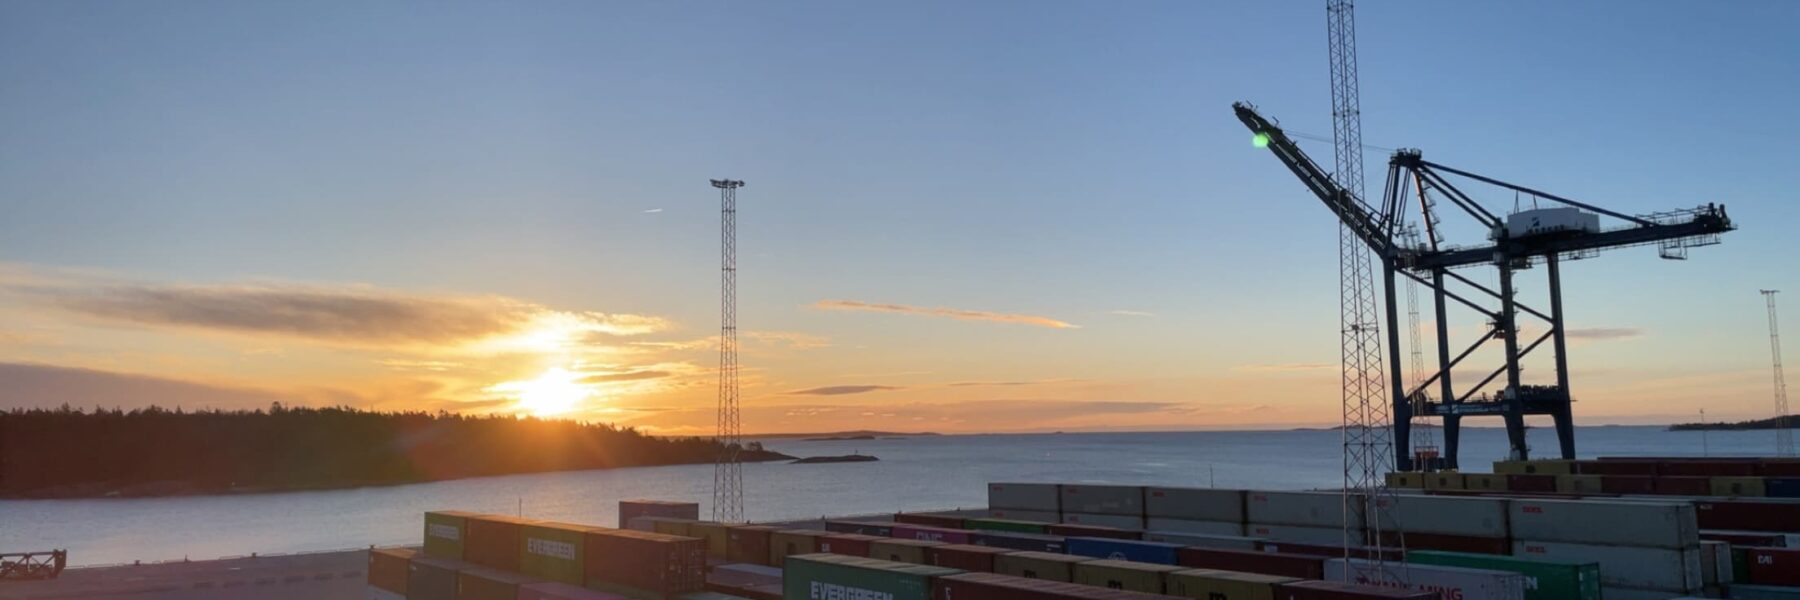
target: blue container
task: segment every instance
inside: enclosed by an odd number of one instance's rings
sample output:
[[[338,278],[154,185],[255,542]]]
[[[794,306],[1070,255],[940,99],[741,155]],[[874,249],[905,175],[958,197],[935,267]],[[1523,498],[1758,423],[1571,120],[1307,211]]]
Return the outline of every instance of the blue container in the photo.
[[[1017,532],[971,530],[970,535],[970,544],[1013,550],[1058,553],[1066,553],[1065,537]]]
[[[1800,498],[1800,478],[1770,478],[1765,480],[1765,495],[1769,497]]]
[[[1085,537],[1069,537],[1066,542],[1068,555],[1089,556],[1098,558],[1171,565],[1177,564],[1178,551],[1183,545],[1170,543]]]

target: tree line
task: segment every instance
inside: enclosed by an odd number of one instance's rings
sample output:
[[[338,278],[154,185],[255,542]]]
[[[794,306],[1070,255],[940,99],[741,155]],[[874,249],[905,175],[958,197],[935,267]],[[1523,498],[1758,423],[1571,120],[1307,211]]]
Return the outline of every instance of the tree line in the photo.
[[[345,407],[288,407],[275,403],[267,410],[169,410],[158,407],[129,410],[95,408],[17,409],[0,413],[0,497],[61,497],[124,496],[331,488],[429,481],[505,474],[712,462],[720,448],[711,438],[661,438],[608,424],[505,416],[469,416],[444,412],[378,412]],[[756,448],[745,450],[743,460],[768,460],[782,457]]]

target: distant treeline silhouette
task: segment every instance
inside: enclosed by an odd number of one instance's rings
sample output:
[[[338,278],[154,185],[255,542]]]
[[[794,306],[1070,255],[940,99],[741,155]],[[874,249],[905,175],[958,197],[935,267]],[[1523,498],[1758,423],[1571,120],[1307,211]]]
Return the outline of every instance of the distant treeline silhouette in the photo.
[[[374,412],[345,407],[292,408],[276,403],[269,410],[188,412],[154,407],[132,410],[20,409],[0,413],[0,497],[62,497],[125,496],[328,488],[427,481],[504,474],[711,462],[719,447],[708,438],[661,438],[606,424],[500,416],[467,416],[442,412]],[[782,455],[762,452],[759,445],[745,451],[744,460],[770,460]]]
[[[1800,428],[1800,415],[1788,415],[1783,417],[1776,417],[1754,420],[1734,422],[1702,423],[1682,423],[1669,426],[1670,431],[1719,430],[1750,430],[1787,429]]]

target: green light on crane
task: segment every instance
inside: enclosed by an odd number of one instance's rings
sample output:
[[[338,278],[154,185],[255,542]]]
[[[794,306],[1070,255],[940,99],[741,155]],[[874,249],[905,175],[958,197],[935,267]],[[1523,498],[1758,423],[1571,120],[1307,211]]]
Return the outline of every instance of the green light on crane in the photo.
[[[1258,132],[1254,134],[1252,141],[1253,146],[1257,148],[1266,148],[1270,142],[1270,136],[1266,133],[1262,132]]]

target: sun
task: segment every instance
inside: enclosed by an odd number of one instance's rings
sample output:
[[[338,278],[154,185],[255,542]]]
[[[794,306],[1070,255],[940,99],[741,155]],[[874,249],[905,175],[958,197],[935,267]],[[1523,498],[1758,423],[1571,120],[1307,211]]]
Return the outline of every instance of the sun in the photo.
[[[579,382],[581,376],[558,366],[547,370],[534,379],[502,383],[492,387],[493,391],[516,394],[518,408],[540,417],[564,414],[578,408],[594,392],[591,388]]]

